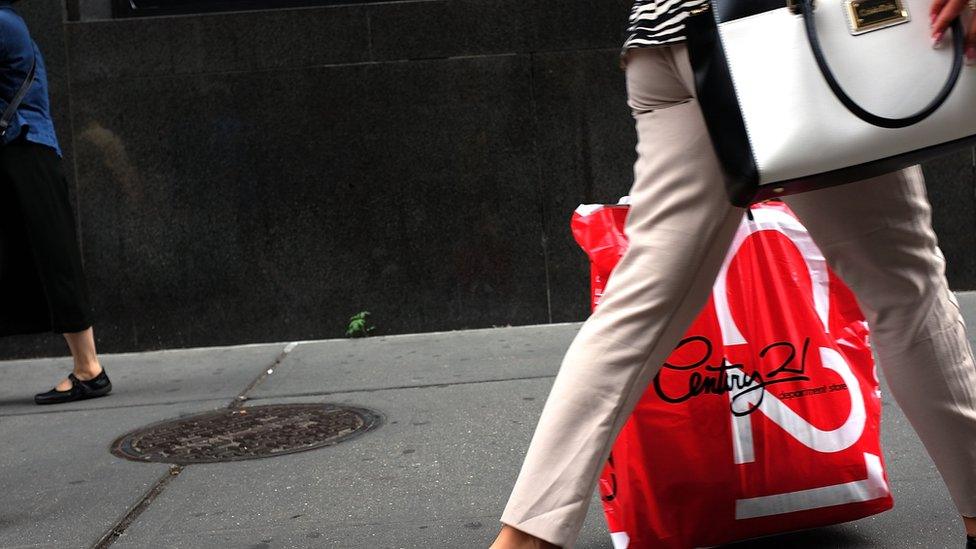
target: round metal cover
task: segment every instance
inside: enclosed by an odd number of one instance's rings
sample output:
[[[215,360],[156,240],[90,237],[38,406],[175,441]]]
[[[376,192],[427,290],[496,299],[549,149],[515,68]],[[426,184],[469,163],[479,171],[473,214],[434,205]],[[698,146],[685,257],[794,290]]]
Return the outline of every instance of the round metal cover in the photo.
[[[270,457],[330,446],[373,428],[379,424],[379,417],[373,412],[364,409],[322,404],[293,404],[260,406],[215,411],[162,422],[134,431],[119,438],[112,444],[112,453],[120,457],[141,462],[159,462],[175,464],[211,463]]]

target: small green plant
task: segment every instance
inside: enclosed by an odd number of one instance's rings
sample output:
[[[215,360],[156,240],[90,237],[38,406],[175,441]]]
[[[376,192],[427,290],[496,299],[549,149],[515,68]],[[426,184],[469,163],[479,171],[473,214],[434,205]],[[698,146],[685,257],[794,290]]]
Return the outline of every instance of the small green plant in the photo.
[[[367,311],[362,311],[351,317],[346,330],[346,335],[353,338],[360,337],[367,337],[376,328],[369,322],[368,318],[371,313]]]

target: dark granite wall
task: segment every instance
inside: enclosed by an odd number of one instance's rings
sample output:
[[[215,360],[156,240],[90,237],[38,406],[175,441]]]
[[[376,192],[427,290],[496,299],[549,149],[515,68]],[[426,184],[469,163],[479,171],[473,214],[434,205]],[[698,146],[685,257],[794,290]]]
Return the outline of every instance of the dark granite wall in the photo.
[[[530,0],[438,0],[181,17],[64,23],[58,0],[32,0],[24,10],[51,63],[53,97],[78,203],[82,243],[99,320],[96,330],[102,352],[343,336],[346,318],[360,310],[371,310],[379,334],[581,320],[587,314],[587,263],[567,230],[571,211],[581,202],[616,200],[630,185],[634,138],[616,55],[630,0],[597,3]],[[971,154],[966,153],[928,165],[936,217],[956,288],[976,288],[972,257],[976,211]],[[63,344],[51,336],[0,339],[0,357],[59,353]]]

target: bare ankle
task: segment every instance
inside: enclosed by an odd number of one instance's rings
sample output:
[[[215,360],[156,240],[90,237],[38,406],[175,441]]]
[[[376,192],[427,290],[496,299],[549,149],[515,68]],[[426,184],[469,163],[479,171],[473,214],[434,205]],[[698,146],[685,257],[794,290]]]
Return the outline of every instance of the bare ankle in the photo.
[[[98,376],[102,371],[102,367],[98,361],[81,364],[75,364],[73,370],[74,376],[81,380],[86,381]]]

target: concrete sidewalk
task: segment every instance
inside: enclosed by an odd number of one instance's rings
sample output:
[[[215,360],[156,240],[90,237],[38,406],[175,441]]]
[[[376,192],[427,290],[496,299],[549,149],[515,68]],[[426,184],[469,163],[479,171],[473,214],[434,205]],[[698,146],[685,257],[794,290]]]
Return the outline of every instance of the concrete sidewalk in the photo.
[[[580,325],[574,324],[415,335],[104,356],[103,361],[116,386],[108,398],[53,407],[34,406],[32,393],[46,388],[68,370],[68,360],[52,359],[0,362],[0,468],[4,492],[0,500],[0,547],[89,547],[115,528],[122,533],[112,547],[212,547],[487,548],[563,352]],[[274,365],[274,372],[251,389],[247,406],[276,403],[327,402],[367,407],[383,414],[383,426],[360,437],[328,448],[261,460],[188,466],[148,499],[147,492],[170,474],[169,465],[136,463],[114,457],[107,449],[119,435],[150,423],[227,406]],[[963,538],[943,484],[902,415],[886,394],[884,428],[886,457],[897,503],[893,511],[853,523],[749,543],[740,547],[960,548]],[[578,547],[611,548],[598,500],[594,501]],[[976,325],[976,294],[960,295],[969,325]],[[130,525],[119,522],[139,504],[141,512]]]

